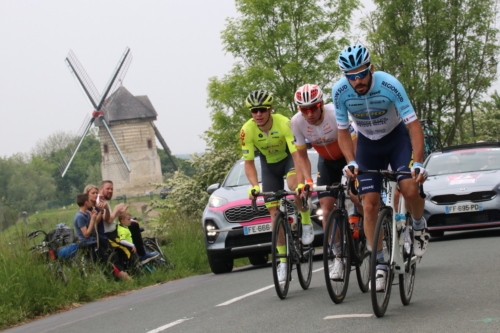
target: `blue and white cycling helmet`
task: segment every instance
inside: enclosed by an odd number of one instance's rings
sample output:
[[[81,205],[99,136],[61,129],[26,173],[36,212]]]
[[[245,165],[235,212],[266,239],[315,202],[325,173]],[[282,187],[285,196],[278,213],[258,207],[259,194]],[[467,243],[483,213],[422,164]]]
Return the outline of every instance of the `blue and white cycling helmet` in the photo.
[[[357,68],[363,65],[370,63],[371,60],[369,51],[363,46],[358,44],[358,45],[348,47],[341,52],[338,59],[339,68],[344,72],[346,72]]]

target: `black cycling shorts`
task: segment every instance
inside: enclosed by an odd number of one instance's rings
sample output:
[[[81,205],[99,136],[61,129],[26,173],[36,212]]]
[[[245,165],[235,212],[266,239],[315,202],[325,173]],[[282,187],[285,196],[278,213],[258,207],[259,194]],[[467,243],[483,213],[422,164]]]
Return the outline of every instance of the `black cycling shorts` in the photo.
[[[329,160],[325,159],[320,155],[318,159],[318,164],[317,185],[320,186],[327,185],[331,185],[335,183],[340,183],[343,173],[343,168],[347,163],[344,157],[337,160]],[[338,191],[321,191],[317,193],[319,199],[326,197],[331,197],[338,198]]]
[[[291,172],[295,172],[294,164],[291,155],[288,155],[286,158],[276,163],[267,163],[266,159],[262,155],[260,159],[261,163],[262,185],[262,192],[273,192],[284,189],[284,178]],[[273,201],[273,198],[264,198],[266,203]]]
[[[360,170],[387,170],[389,164],[392,170],[401,171],[409,171],[413,161],[413,152],[409,134],[407,128],[401,121],[389,134],[378,140],[372,140],[367,138],[358,132],[357,148],[356,153],[356,161]],[[382,177],[378,174],[365,174],[363,175],[358,175],[358,190],[360,194],[375,192],[380,193],[381,189]],[[412,178],[410,176],[398,176],[398,182],[404,179]]]

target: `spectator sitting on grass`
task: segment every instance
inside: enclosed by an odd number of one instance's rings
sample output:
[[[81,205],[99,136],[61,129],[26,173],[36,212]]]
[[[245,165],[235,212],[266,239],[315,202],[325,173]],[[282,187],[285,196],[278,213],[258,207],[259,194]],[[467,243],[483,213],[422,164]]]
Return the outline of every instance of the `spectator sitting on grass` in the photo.
[[[131,218],[131,214],[125,211],[120,211],[118,214],[118,219],[120,224],[117,227],[117,231],[119,239],[121,244],[125,245],[130,248],[132,253],[138,253],[140,263],[144,264],[157,257],[160,254],[156,252],[152,253],[145,252],[144,248],[140,252],[136,247],[132,241],[132,235],[129,228],[132,222]]]
[[[96,209],[89,211],[93,206],[93,204],[89,199],[89,195],[85,193],[77,196],[76,201],[79,207],[79,209],[74,218],[74,223],[77,235],[82,246],[88,250],[88,254],[91,258],[93,262],[97,262],[98,259],[103,265],[108,265],[110,251],[109,250],[108,241],[106,240],[99,244],[99,239],[96,230],[97,229],[96,224],[102,217],[102,213]],[[116,277],[125,280],[131,280],[130,276],[124,271],[119,269],[114,265],[112,270]]]

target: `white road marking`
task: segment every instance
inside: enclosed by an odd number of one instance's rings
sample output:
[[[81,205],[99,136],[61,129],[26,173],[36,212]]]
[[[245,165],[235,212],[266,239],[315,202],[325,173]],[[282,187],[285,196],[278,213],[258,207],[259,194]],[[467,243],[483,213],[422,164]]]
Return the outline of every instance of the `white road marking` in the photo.
[[[312,271],[313,273],[324,270],[324,267],[322,267],[318,269]]]
[[[374,315],[372,314],[346,314],[344,315],[338,315],[328,316],[323,319],[325,320],[332,319],[351,318],[366,318],[371,317]]]
[[[177,325],[189,320],[193,319],[195,317],[190,317],[192,318],[188,318],[180,319],[178,320],[160,327],[150,331],[146,332],[147,333],[156,333],[160,332]]]
[[[217,306],[217,307],[221,306],[225,306],[233,303],[240,300],[258,293],[265,291],[274,287],[274,284],[257,290],[241,296],[237,297],[225,302],[215,306]]]

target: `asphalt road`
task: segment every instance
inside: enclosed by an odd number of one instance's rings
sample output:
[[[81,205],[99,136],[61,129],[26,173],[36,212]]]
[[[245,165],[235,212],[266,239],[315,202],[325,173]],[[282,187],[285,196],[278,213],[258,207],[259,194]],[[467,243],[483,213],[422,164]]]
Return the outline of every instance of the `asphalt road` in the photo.
[[[54,315],[5,331],[9,333],[63,333],[103,332],[110,333],[142,332],[146,333],[167,332],[214,332],[223,333],[250,332],[254,333],[279,332],[500,332],[500,287],[497,281],[500,274],[500,252],[498,244],[500,230],[447,233],[444,237],[433,239],[427,253],[417,267],[415,290],[410,306],[402,306],[399,296],[398,286],[394,285],[390,303],[385,316],[377,319],[373,314],[369,293],[362,294],[357,285],[355,271],[352,272],[349,289],[345,301],[339,305],[334,304],[330,299],[325,285],[321,257],[316,258],[311,286],[305,291],[301,289],[295,271],[287,299],[281,301],[275,293],[270,266],[240,268],[229,274],[218,275],[210,274],[174,281],[105,300],[87,304],[79,308]]]

